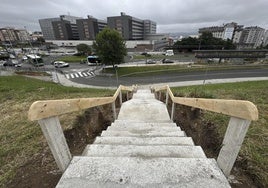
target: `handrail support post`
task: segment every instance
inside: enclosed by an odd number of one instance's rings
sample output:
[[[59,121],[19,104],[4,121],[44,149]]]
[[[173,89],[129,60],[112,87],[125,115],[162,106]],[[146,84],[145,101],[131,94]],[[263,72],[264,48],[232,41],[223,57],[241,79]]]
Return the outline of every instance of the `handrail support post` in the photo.
[[[168,104],[168,100],[169,96],[168,89],[166,92],[166,107]]]
[[[115,101],[112,103],[112,108],[114,120],[118,119],[117,118],[116,110]]]
[[[172,102],[172,106],[171,115],[171,119],[173,122],[174,118],[174,113],[176,105],[176,103]]]
[[[66,168],[67,168],[72,158],[71,154],[61,127],[60,122],[58,117],[49,117],[51,118],[47,118],[39,120],[38,121],[38,122],[47,141],[55,160],[60,171],[64,172]]]
[[[226,177],[228,177],[234,164],[237,157],[247,131],[251,122],[250,120],[243,119],[235,117],[231,117],[228,125],[222,145],[223,145],[218,156],[217,161],[217,162],[219,166],[222,170]]]
[[[119,94],[120,106],[122,105],[122,90],[120,90]]]

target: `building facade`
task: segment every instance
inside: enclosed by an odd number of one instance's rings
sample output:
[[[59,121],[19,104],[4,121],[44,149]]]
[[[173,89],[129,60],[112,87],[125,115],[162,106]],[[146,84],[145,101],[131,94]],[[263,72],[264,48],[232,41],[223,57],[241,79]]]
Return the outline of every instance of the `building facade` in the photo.
[[[263,43],[263,41],[265,33],[265,29],[255,26],[251,26],[253,27],[246,27],[242,32],[240,40],[240,45],[245,47],[246,48],[255,48],[261,46]]]
[[[71,32],[68,33],[68,35],[63,37],[68,38],[75,40],[77,40],[79,39],[77,27],[76,23],[76,19],[80,19],[80,17],[78,17],[67,15],[61,15],[57,18],[52,18],[40,19],[39,22],[43,35],[44,39],[47,40],[61,40],[61,34],[65,35],[64,34],[64,32],[68,30],[68,32],[70,27],[71,28]],[[57,29],[61,29],[62,31],[57,30]],[[53,25],[53,22],[57,22],[55,23]]]
[[[267,46],[268,44],[268,30],[266,30],[266,31],[263,38],[263,46]]]
[[[29,40],[30,38],[29,39],[29,34],[26,29],[18,29],[7,27],[5,28],[0,28],[0,41],[5,42],[25,42]]]
[[[52,22],[56,21],[60,21],[60,18],[47,18],[45,19],[40,19],[39,22],[41,30],[43,34],[44,39],[47,40],[54,40],[56,39],[55,36],[53,28]]]
[[[199,34],[206,33],[204,32],[208,32],[212,33],[213,37],[218,38],[223,38],[224,31],[224,27],[222,26],[211,26],[213,27],[208,27],[200,28],[199,30]]]
[[[237,23],[231,22],[233,23],[229,23],[222,26],[218,26],[201,28],[200,27],[199,32],[200,34],[204,32],[211,32],[213,35],[213,37],[220,38],[224,40],[230,39],[235,44],[236,44],[239,49],[245,49],[256,48],[262,45],[263,47],[267,42],[268,44],[267,38],[265,33],[265,29],[256,26],[250,27],[245,27],[242,25],[238,25]]]
[[[76,22],[78,29],[78,33],[80,41],[81,40],[95,40],[97,34],[101,31],[106,27],[107,27],[107,22],[105,21],[99,20],[89,15],[87,19],[77,19]]]
[[[65,20],[62,20],[58,21],[53,21],[52,23],[54,35],[56,40],[74,40],[72,35],[72,31],[70,22]]]
[[[157,22],[154,22],[150,20],[144,20],[144,35],[151,34],[156,34],[156,28],[157,30],[156,26],[157,28],[156,23]]]
[[[151,34],[156,33],[156,23],[152,21],[148,20],[142,20],[125,14],[122,11],[120,16],[108,17],[107,19],[108,27],[109,27],[116,30],[122,35],[123,39],[128,40],[144,40],[144,36],[146,32],[146,34]]]
[[[243,25],[238,25],[237,23],[233,22],[225,24],[222,26],[217,26],[201,28],[200,27],[199,32],[200,34],[204,32],[208,32],[212,33],[213,37],[218,38],[225,40],[232,40],[233,42],[234,43],[240,40],[241,32],[243,28]]]

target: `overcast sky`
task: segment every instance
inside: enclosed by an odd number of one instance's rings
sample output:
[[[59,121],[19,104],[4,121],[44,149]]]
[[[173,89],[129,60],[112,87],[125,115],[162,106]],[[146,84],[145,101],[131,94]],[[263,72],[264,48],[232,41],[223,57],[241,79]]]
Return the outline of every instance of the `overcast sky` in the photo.
[[[202,27],[215,26],[234,21],[245,26],[259,26],[268,29],[268,0],[0,0],[0,27],[4,27],[9,26],[17,28],[24,28],[26,25],[27,30],[36,31],[40,31],[38,19],[44,18],[57,17],[64,14],[86,18],[88,14],[105,21],[108,16],[119,16],[121,11],[129,15],[142,19],[149,19],[157,22],[157,33],[184,32],[198,32],[198,28]]]

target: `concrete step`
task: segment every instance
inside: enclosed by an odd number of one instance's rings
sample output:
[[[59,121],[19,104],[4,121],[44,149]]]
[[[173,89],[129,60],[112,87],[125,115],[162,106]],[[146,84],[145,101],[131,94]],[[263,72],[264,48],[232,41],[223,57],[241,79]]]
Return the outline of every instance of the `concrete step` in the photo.
[[[145,132],[156,131],[162,132],[162,131],[166,132],[170,132],[181,131],[180,127],[144,127],[136,126],[134,127],[130,126],[126,127],[114,126],[109,126],[107,130],[108,131],[131,131],[129,132],[137,131],[141,131]]]
[[[181,187],[194,188],[198,187],[215,188],[229,188],[230,186],[227,180],[217,165],[216,160],[204,158],[199,159],[191,158],[147,158],[149,159],[130,157],[74,157],[58,183],[56,188],[69,188],[78,187],[82,188],[93,187],[100,187],[104,188],[117,187],[154,187],[158,188],[163,187]]]
[[[133,94],[133,99],[154,99],[155,97],[153,93],[152,94],[150,90],[138,90],[137,92]]]
[[[170,145],[172,146],[164,145],[147,145],[143,146],[129,145],[105,145],[93,144],[91,145],[87,145],[83,153],[84,156],[105,157],[142,157],[146,158],[157,157],[162,157],[183,158],[206,158],[205,154],[200,146],[178,146]]]
[[[94,142],[94,144],[100,144],[119,145],[187,145],[192,146],[195,144],[194,143],[191,137],[149,137],[145,138],[137,137],[97,137]]]
[[[115,123],[119,122],[123,122],[126,123],[124,122],[128,123],[126,122],[131,123],[143,123],[147,124],[158,123],[162,123],[160,124],[165,123],[174,123],[173,121],[169,119],[170,120],[156,120],[158,121],[152,120],[147,120],[147,121],[136,119],[127,119],[129,120],[123,119],[118,119],[114,121],[116,122]]]
[[[183,131],[169,132],[161,131],[145,131],[147,132],[137,130],[129,131],[113,131],[107,130],[102,132],[101,136],[112,136],[131,137],[165,137],[182,137],[186,136],[185,132]]]
[[[157,122],[146,123],[124,120],[115,120],[114,123],[111,124],[111,126],[126,127],[144,127],[148,128],[157,127],[177,127],[176,123],[170,122],[166,123],[168,122],[163,123]]]
[[[132,99],[132,100],[125,102],[121,107],[118,117],[119,120],[138,120],[142,122],[158,122],[158,121],[162,122],[163,120],[166,121],[170,120],[170,118],[165,104],[155,99],[145,100]]]

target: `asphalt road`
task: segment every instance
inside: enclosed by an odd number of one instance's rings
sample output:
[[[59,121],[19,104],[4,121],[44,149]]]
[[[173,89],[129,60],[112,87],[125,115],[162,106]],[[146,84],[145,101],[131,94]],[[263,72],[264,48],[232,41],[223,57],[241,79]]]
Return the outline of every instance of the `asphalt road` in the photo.
[[[88,78],[82,77],[69,80],[77,83],[89,85],[100,86],[113,87],[119,84],[125,85],[140,84],[150,84],[163,83],[176,82],[189,81],[215,79],[237,78],[258,77],[268,77],[268,68],[264,69],[260,69],[240,70],[223,70],[215,71],[199,72],[177,73],[172,73],[146,76],[128,77],[119,77],[117,82],[116,76],[96,76],[92,78]]]

